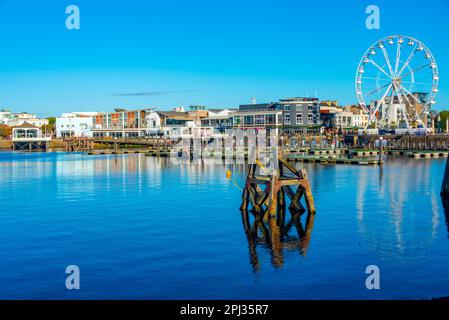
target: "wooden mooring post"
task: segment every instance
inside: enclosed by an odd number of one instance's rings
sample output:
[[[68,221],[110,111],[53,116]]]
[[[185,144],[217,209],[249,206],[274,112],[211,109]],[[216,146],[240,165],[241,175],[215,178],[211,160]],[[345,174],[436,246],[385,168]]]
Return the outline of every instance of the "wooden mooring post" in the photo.
[[[294,245],[299,248],[301,254],[305,255],[309,243],[316,210],[306,169],[298,170],[283,158],[278,157],[278,170],[270,173],[257,159],[254,164],[248,165],[247,179],[242,195],[242,202],[241,209],[244,228],[249,241],[252,264],[257,269],[258,264],[254,244],[260,242],[268,243],[271,248],[273,265],[283,266],[282,248],[286,246],[290,247]],[[297,230],[297,239],[289,233],[294,226]],[[301,222],[301,216],[307,212],[305,227]],[[304,198],[305,206],[300,202]]]

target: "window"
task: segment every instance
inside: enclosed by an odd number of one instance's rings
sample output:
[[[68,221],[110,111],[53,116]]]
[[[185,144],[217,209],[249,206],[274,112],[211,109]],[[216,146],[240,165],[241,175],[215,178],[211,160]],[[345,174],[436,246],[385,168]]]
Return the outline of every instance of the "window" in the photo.
[[[284,117],[284,124],[289,125],[290,123],[290,114],[285,114]]]
[[[296,105],[296,111],[302,111],[303,107],[302,109],[302,105]]]
[[[312,114],[308,114],[308,123],[313,123],[313,115]]]
[[[255,124],[265,124],[265,115],[256,115],[255,118]]]
[[[247,125],[252,125],[254,122],[254,116],[244,116],[244,124]]]
[[[270,114],[266,115],[266,124],[275,124],[275,115],[273,114]]]
[[[302,115],[303,114],[296,114],[296,124],[303,124]]]
[[[290,105],[285,105],[284,108],[285,111],[290,111]]]

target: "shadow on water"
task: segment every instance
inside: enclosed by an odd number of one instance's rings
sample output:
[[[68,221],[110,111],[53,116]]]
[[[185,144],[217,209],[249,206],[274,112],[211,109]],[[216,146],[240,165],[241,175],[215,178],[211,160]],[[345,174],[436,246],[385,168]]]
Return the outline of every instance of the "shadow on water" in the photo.
[[[442,204],[444,209],[446,222],[448,232],[449,234],[449,197],[447,196],[442,195],[441,198]]]
[[[449,231],[449,155],[446,163],[441,190],[441,194],[442,204],[445,212],[446,222],[448,229],[448,233]]]
[[[248,244],[250,260],[254,272],[259,272],[261,269],[257,251],[258,247],[269,250],[271,257],[271,262],[274,267],[282,267],[284,262],[284,250],[297,251],[301,256],[305,256],[309,247],[312,232],[314,224],[315,214],[309,213],[305,210],[300,210],[289,208],[290,216],[288,220],[281,214],[277,222],[280,231],[277,239],[273,238],[277,236],[270,233],[270,228],[266,220],[258,218],[258,215],[249,210],[241,210],[242,221]]]

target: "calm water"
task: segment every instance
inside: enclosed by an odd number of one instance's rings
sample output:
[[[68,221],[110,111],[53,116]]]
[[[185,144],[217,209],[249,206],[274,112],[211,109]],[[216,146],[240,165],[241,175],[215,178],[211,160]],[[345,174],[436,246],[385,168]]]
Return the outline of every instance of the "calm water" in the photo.
[[[428,160],[390,159],[384,167],[303,165],[308,169],[317,208],[317,212],[309,246],[301,251],[294,246],[283,249],[283,265],[273,265],[270,249],[261,244],[255,246],[259,268],[253,268],[254,255],[245,235],[239,210],[241,193],[236,185],[243,186],[245,177],[240,168],[234,168],[233,182],[225,178],[226,167],[218,165],[173,165],[167,160],[134,155],[122,156],[93,156],[61,153],[23,154],[6,152],[0,155],[0,298],[63,299],[117,298],[122,299],[327,299],[433,298],[449,295],[449,242],[447,221],[439,196],[445,160]],[[373,263],[381,268],[381,290],[373,292],[365,289],[365,267]],[[73,263],[81,268],[81,291],[65,290],[65,267]]]

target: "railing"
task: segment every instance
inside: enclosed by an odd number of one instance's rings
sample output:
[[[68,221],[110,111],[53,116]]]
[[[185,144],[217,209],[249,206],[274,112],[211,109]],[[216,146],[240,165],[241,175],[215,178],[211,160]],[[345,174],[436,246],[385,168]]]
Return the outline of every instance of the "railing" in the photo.
[[[14,142],[34,142],[47,141],[47,142],[51,141],[51,137],[49,136],[45,136],[41,137],[13,137],[12,140]]]

